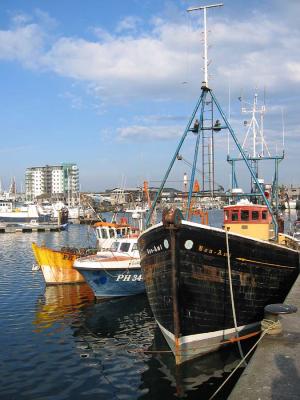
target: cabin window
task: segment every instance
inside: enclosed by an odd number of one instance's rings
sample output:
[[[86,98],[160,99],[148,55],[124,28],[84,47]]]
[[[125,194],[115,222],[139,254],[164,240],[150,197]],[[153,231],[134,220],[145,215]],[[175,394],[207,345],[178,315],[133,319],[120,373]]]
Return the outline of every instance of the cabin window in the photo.
[[[132,249],[132,251],[137,250],[138,250],[137,245],[137,243],[134,243]]]
[[[119,242],[113,242],[111,246],[110,250],[113,252],[117,251],[119,244]]]
[[[116,237],[115,236],[115,234],[114,229],[109,229],[109,234],[110,238]]]
[[[262,211],[262,219],[265,220],[267,219],[267,211]]]
[[[105,229],[101,229],[101,235],[103,239],[107,239],[108,237],[107,230]]]
[[[239,218],[238,211],[232,211],[231,217],[232,221],[238,221]]]
[[[252,220],[258,220],[259,218],[259,212],[257,211],[252,211]]]
[[[125,243],[121,243],[120,250],[118,251],[123,252],[128,252],[130,247],[130,243],[124,242]]]
[[[244,221],[249,221],[249,210],[241,210],[241,220]]]
[[[225,210],[225,221],[227,221],[229,217],[229,213],[228,210]]]

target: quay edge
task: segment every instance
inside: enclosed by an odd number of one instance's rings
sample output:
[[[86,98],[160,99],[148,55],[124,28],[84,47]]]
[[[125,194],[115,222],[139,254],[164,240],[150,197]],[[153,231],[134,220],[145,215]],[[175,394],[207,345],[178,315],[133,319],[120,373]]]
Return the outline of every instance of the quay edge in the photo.
[[[255,351],[248,365],[242,374],[227,400],[238,400],[242,399],[253,400],[295,400],[300,398],[300,275],[299,275],[285,300],[284,304],[291,304],[296,306],[299,310],[294,314],[280,316],[283,329],[282,333],[275,336],[265,335]]]

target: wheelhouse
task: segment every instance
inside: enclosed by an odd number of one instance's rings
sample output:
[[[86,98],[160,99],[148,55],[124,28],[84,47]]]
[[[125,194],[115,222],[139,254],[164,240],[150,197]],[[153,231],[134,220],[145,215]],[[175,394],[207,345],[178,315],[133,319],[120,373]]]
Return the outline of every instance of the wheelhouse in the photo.
[[[255,238],[264,240],[268,240],[274,235],[274,231],[272,221],[272,217],[267,207],[267,206],[248,203],[250,204],[238,204],[226,206],[224,208],[224,226],[232,232],[242,234],[246,236],[250,236]]]
[[[113,241],[118,238],[129,237],[137,237],[139,233],[138,228],[133,227],[128,224],[122,224],[106,222],[97,222],[94,226],[96,233],[97,240],[99,249],[109,249]]]

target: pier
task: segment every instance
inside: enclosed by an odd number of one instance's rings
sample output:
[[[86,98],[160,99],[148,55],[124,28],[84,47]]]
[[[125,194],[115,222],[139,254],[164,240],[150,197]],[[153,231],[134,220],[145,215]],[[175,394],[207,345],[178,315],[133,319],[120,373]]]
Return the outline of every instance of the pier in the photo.
[[[231,400],[239,400],[243,398],[249,400],[291,400],[300,398],[300,276],[299,276],[286,299],[284,304],[290,304],[294,305],[298,308],[298,312],[294,314],[281,316],[281,321],[283,329],[281,334],[272,336],[267,334],[259,344],[254,354],[245,370],[241,376],[228,399]]]
[[[0,226],[0,233],[22,233],[43,232],[58,232],[66,230],[66,225],[61,225],[49,224],[33,226],[18,226],[16,223],[16,226],[12,226],[15,224],[8,225],[10,224],[6,225]]]

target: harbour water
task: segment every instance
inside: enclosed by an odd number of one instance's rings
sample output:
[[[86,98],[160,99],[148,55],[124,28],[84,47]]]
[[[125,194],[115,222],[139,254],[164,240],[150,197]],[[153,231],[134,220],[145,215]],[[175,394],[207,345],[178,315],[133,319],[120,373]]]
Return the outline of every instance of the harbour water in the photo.
[[[91,291],[85,284],[52,286],[46,288],[41,271],[33,271],[34,258],[31,249],[31,242],[44,243],[49,247],[56,248],[63,246],[84,246],[96,243],[93,232],[86,225],[70,225],[68,232],[54,232],[0,235],[0,341],[1,345],[0,366],[0,400],[121,399],[208,399],[239,362],[240,356],[236,345],[185,364],[179,368],[175,367],[174,358],[156,326],[145,295],[95,303]],[[216,399],[225,399],[242,370],[240,370]],[[220,218],[215,214],[216,221]]]

